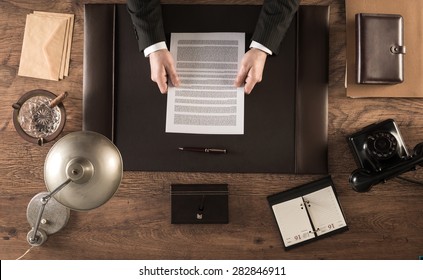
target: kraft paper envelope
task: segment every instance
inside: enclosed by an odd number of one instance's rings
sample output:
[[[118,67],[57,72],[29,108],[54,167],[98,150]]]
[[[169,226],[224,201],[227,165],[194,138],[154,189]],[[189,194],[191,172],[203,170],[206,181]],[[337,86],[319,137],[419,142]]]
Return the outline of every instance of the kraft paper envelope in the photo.
[[[72,14],[54,13],[48,12],[34,11],[34,14],[43,15],[51,17],[62,18],[66,18],[68,21],[66,29],[65,40],[64,45],[65,43],[62,62],[61,77],[62,78],[69,75],[69,71],[70,57],[71,47],[73,34],[74,22],[74,15]]]
[[[61,64],[60,68],[59,79],[63,79],[64,77],[65,70],[67,57],[68,39],[67,40],[69,29],[69,25],[70,23],[68,19],[66,18],[67,20],[65,32],[64,43],[62,55]],[[40,12],[34,11],[34,15],[47,17],[58,18],[64,18],[57,15],[54,15],[50,13],[46,12]]]
[[[47,17],[33,14],[29,14],[27,17],[23,42],[20,64],[18,75],[51,80],[59,80],[60,72],[66,32],[66,28],[68,21],[66,18],[61,18]]]

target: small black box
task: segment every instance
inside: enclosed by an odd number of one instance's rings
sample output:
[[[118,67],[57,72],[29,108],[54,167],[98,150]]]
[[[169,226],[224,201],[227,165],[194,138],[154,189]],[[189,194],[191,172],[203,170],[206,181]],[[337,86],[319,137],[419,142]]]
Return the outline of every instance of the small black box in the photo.
[[[228,217],[228,188],[227,184],[171,184],[171,224],[226,224],[229,222]]]

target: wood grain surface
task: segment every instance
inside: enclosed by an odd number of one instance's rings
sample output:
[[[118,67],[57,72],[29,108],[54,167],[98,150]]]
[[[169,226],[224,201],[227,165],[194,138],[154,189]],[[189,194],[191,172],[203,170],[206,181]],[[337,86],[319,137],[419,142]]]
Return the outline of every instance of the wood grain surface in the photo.
[[[323,239],[289,251],[284,251],[278,229],[266,200],[267,196],[322,177],[317,175],[251,174],[125,172],[120,189],[108,203],[97,209],[87,212],[72,212],[68,225],[60,232],[51,236],[43,246],[34,248],[25,259],[416,259],[423,254],[423,187],[413,184],[395,180],[376,186],[369,193],[356,193],[348,185],[349,174],[357,167],[345,140],[346,136],[371,123],[393,117],[398,123],[405,142],[410,149],[423,140],[423,118],[422,111],[423,99],[391,99],[387,98],[357,99],[347,98],[344,87],[346,42],[345,37],[345,6],[342,0],[303,0],[302,4],[330,5],[330,67],[328,147],[329,161],[329,171],[333,178],[349,227],[349,231]],[[121,1],[103,0],[99,1],[1,0],[0,8],[0,259],[16,259],[30,247],[25,239],[30,228],[26,218],[27,204],[36,193],[46,190],[43,179],[43,167],[45,156],[54,143],[48,143],[42,147],[26,142],[16,133],[12,119],[12,106],[25,92],[35,89],[46,89],[57,94],[66,91],[70,94],[64,102],[67,113],[66,125],[61,136],[82,129],[83,26],[84,3],[125,3]],[[57,82],[17,76],[26,15],[35,10],[76,14],[69,77]],[[229,225],[170,225],[170,183],[229,183]],[[262,1],[162,1],[166,3],[260,4]],[[423,181],[423,172],[408,172],[407,177]]]

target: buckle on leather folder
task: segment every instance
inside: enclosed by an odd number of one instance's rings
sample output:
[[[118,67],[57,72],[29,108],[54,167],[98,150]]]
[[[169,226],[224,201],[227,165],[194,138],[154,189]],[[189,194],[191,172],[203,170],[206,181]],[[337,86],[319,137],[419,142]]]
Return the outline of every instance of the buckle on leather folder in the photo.
[[[391,53],[396,54],[405,54],[406,52],[406,46],[400,46],[392,45],[390,49]]]

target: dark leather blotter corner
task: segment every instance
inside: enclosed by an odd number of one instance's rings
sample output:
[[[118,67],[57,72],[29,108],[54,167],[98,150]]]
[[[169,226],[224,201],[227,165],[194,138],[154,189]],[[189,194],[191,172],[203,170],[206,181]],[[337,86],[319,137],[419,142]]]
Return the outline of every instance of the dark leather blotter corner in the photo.
[[[244,135],[204,135],[165,133],[166,95],[162,95],[150,78],[149,61],[139,52],[131,21],[125,5],[86,4],[85,9],[84,78],[84,110],[83,129],[100,132],[112,138],[122,154],[125,170],[203,172],[297,173],[327,174],[327,108],[328,86],[328,46],[329,6],[301,6],[282,43],[278,55],[268,57],[263,75],[263,80],[245,100],[245,120]],[[253,5],[163,5],[163,16],[166,35],[172,32],[245,32],[248,46],[261,8]],[[228,150],[228,154],[214,154],[182,152],[177,149],[184,146],[222,147]]]
[[[226,224],[229,222],[228,213],[228,188],[227,184],[171,184],[171,224]]]
[[[84,52],[83,71],[84,75],[83,84],[83,130],[95,131],[104,135],[110,139],[113,139],[114,103],[114,59],[115,47],[114,43],[115,9],[115,5],[85,5],[84,30]]]
[[[403,82],[404,78],[403,63],[403,56],[405,53],[405,48],[403,40],[403,19],[401,15],[391,14],[376,14],[360,13],[355,15],[356,25],[356,59],[357,83],[364,84],[394,84]]]

